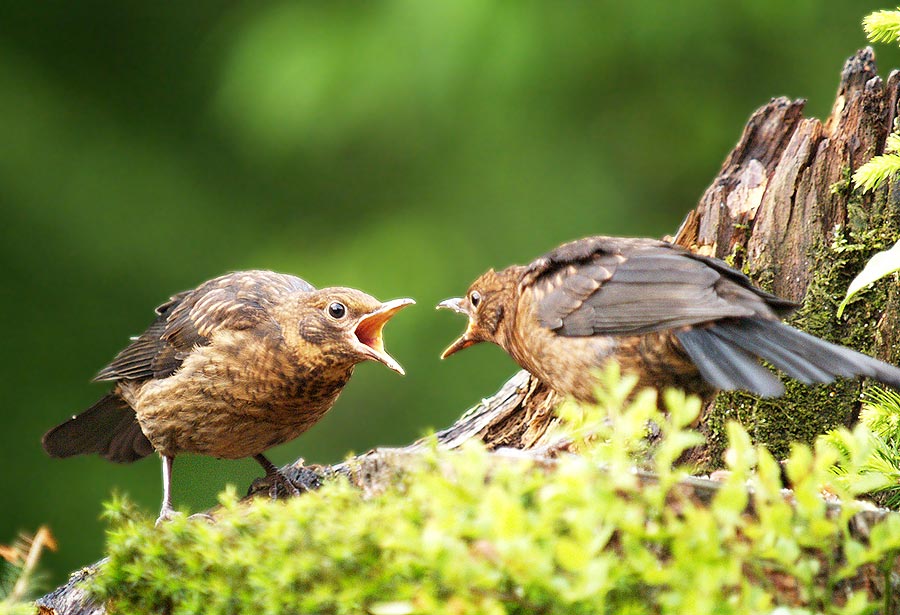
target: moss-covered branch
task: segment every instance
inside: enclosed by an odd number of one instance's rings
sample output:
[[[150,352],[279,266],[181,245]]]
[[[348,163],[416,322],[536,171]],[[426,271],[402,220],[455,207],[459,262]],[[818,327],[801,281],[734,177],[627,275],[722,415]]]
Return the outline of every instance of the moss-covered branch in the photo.
[[[454,449],[440,447],[436,438],[407,449],[376,451],[341,465],[319,490],[279,503],[260,497],[248,503],[226,493],[212,523],[202,518],[179,518],[158,528],[121,500],[108,505],[110,558],[81,578],[94,604],[104,603],[117,613],[441,613],[454,614],[567,612],[732,613],[770,612],[777,607],[796,607],[826,613],[862,612],[878,605],[893,613],[890,573],[900,573],[900,516],[853,500],[867,450],[866,433],[846,434],[843,451],[823,441],[813,449],[798,446],[784,467],[793,491],[783,491],[781,467],[767,451],[753,447],[747,434],[734,423],[729,428],[728,472],[717,481],[691,477],[671,464],[698,439],[687,427],[699,413],[700,403],[673,392],[666,397],[666,415],[658,410],[655,393],[646,391],[626,403],[633,383],[610,374],[605,381],[599,408],[564,407],[561,423],[547,433],[578,452],[547,456],[547,451],[489,450],[472,438]],[[645,437],[651,421],[658,435],[650,445]],[[52,596],[43,600],[44,608],[57,608]],[[831,472],[837,462],[845,474]]]

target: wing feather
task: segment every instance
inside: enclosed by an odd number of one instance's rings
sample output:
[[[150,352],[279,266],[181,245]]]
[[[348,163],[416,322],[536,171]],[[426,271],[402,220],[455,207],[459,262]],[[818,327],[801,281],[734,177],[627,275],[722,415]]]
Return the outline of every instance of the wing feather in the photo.
[[[148,329],[117,355],[112,362],[98,373],[94,380],[138,380],[150,378],[164,378],[173,374],[194,347],[207,345],[215,331],[222,329],[240,330],[251,327],[268,317],[267,310],[288,294],[296,292],[312,292],[314,287],[298,277],[266,271],[243,271],[224,275],[204,283],[196,289],[179,293],[157,308],[157,317]]]
[[[755,288],[745,276],[717,259],[698,256],[671,244],[653,240],[595,237],[567,244],[532,263],[525,276],[525,284],[530,283],[540,324],[565,336],[620,335],[640,334],[698,324],[728,318],[752,316],[775,319],[794,308],[795,304]]]

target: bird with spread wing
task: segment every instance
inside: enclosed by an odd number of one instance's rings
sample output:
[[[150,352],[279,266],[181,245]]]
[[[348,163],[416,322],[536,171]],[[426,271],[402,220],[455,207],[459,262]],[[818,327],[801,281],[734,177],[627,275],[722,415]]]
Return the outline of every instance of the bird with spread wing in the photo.
[[[830,382],[838,377],[866,376],[900,389],[900,369],[867,356],[800,331],[780,321],[799,306],[755,287],[745,275],[715,258],[698,255],[667,242],[649,239],[596,236],[567,243],[525,266],[513,266],[481,275],[470,287],[465,297],[449,299],[437,306],[463,313],[469,320],[466,331],[442,354],[445,358],[478,342],[492,342],[503,348],[522,367],[556,391],[586,401],[594,400],[593,372],[612,360],[618,362],[623,372],[637,374],[639,387],[677,388],[708,398],[718,390],[745,390],[764,397],[777,397],[785,391],[781,380],[758,360],[763,360],[789,376],[809,384]]]

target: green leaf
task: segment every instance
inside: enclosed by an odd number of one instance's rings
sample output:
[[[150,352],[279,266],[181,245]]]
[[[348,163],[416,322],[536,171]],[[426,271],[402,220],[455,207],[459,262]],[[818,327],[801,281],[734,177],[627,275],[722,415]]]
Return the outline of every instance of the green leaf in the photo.
[[[893,247],[888,250],[877,253],[871,258],[860,273],[853,279],[848,288],[846,296],[838,308],[837,317],[841,316],[850,299],[862,289],[880,279],[900,269],[900,240]]]
[[[567,538],[563,538],[557,541],[555,550],[557,560],[562,567],[570,571],[575,572],[579,571],[585,568],[590,560],[590,554],[583,544]]]

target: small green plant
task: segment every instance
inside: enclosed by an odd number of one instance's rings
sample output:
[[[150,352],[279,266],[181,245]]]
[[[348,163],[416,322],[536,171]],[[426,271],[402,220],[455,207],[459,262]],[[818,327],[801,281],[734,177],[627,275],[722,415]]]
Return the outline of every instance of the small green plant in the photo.
[[[887,138],[884,154],[872,158],[856,170],[853,175],[853,182],[856,188],[860,188],[864,191],[870,191],[880,186],[895,175],[900,169],[900,135],[894,131]]]
[[[873,12],[864,18],[863,26],[869,40],[873,42],[900,42],[900,7],[897,11],[885,10]]]
[[[581,452],[543,461],[489,452],[474,442],[452,452],[435,447],[408,460],[402,473],[375,493],[364,493],[342,479],[288,502],[238,502],[233,490],[224,493],[215,523],[179,517],[159,528],[120,499],[107,506],[109,560],[89,582],[89,590],[115,613],[223,614],[260,613],[406,614],[659,613],[866,613],[878,608],[863,591],[853,592],[847,584],[864,566],[891,564],[900,547],[900,517],[890,517],[874,527],[867,543],[850,538],[849,520],[863,505],[854,502],[870,444],[861,433],[848,437],[842,449],[822,440],[814,448],[796,446],[785,466],[794,490],[792,503],[783,497],[780,465],[765,449],[752,446],[748,434],[735,423],[728,424],[727,478],[710,499],[686,488],[687,471],[672,463],[699,439],[688,427],[699,411],[699,402],[677,393],[665,393],[666,414],[659,411],[655,392],[633,392],[634,383],[606,373],[596,407],[566,405],[561,413],[567,428],[559,434]],[[829,507],[820,495],[825,488],[845,502],[839,509]],[[636,472],[635,457],[642,458],[651,475]],[[653,445],[647,443],[648,424],[654,425]],[[830,470],[841,462],[843,477]],[[844,587],[837,602],[834,589]]]
[[[893,509],[900,509],[900,392],[876,387],[867,393],[864,407],[860,414],[860,424],[852,436],[846,429],[836,430],[822,437],[828,440],[847,456],[850,447],[846,446],[847,439],[852,438],[865,441],[865,445],[854,449],[863,453],[864,457],[854,462],[865,475],[864,484],[859,484],[858,488],[876,496],[879,503]],[[841,474],[843,469],[839,465],[835,467],[836,473]]]

